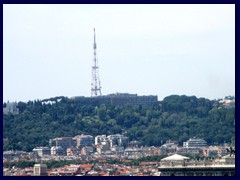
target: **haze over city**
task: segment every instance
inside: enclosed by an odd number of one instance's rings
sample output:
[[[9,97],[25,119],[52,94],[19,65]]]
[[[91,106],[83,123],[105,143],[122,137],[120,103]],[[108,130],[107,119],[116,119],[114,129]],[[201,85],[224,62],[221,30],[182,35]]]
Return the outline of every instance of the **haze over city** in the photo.
[[[235,5],[226,4],[198,5],[168,5],[164,4],[154,5],[60,5],[23,5],[3,4],[3,102],[10,101],[25,101],[60,96],[91,96],[91,70],[93,58],[93,27],[96,31],[97,55],[99,63],[99,71],[103,95],[118,92],[136,93],[140,95],[158,95],[159,100],[169,95],[175,94],[202,97],[213,99],[223,98],[228,95],[235,95]]]

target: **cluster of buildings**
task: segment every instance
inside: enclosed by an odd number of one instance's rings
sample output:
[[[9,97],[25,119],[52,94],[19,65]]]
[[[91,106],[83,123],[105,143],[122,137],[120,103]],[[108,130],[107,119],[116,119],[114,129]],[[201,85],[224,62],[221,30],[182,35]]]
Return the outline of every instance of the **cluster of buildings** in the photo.
[[[49,140],[49,146],[43,147],[35,147],[32,152],[14,151],[4,151],[3,156],[3,160],[17,161],[23,159],[28,160],[32,159],[51,160],[58,160],[67,159],[71,160],[79,158],[90,160],[94,160],[99,158],[126,159],[132,160],[147,156],[159,155],[164,154],[172,154],[176,153],[182,155],[196,155],[204,157],[222,157],[228,154],[229,145],[215,146],[208,146],[206,141],[204,139],[196,138],[191,138],[187,141],[183,142],[183,146],[179,146],[177,141],[170,140],[165,143],[159,147],[151,147],[141,146],[139,141],[129,141],[128,137],[120,134],[108,135],[110,136],[103,135],[99,135],[95,137],[88,135],[81,134],[74,137],[59,137]]]
[[[35,167],[29,167],[22,169],[16,167],[8,168],[3,168],[3,175],[6,176],[235,176],[235,155],[231,156],[227,155],[221,158],[200,160],[196,159],[192,159],[188,157],[177,154],[173,154],[165,158],[163,158],[157,162],[142,162],[138,165],[130,166],[125,165],[116,163],[117,164],[108,164],[100,162],[92,164],[76,164],[64,165],[63,167],[48,169],[47,168],[46,164],[38,163],[33,166]]]
[[[107,135],[99,135],[95,137],[88,135],[81,134],[74,137],[59,137],[52,139],[49,140],[49,147],[37,147],[33,149],[33,151],[37,156],[42,157],[47,155],[56,156],[69,156],[90,155],[96,153],[100,155],[107,154],[122,154],[129,143],[129,139],[126,136],[118,134],[106,136]]]
[[[29,167],[22,169],[14,166],[10,168],[3,168],[3,172],[4,176],[231,176],[235,175],[235,154],[229,154],[228,150],[233,148],[227,145],[219,146],[208,146],[206,141],[204,139],[196,138],[191,138],[185,142],[183,142],[183,146],[178,146],[178,142],[170,140],[161,146],[159,147],[142,147],[138,141],[129,141],[128,137],[120,134],[108,135],[99,135],[95,137],[94,136],[81,134],[74,137],[59,137],[49,140],[49,147],[35,147],[32,152],[16,151],[3,151],[3,162],[34,161],[37,163],[33,167]],[[110,164],[106,163],[110,160],[118,160],[118,162],[130,162],[135,159],[143,157],[158,155],[164,155],[168,156],[157,162],[141,162],[139,165],[131,166],[122,165],[125,163]],[[48,169],[45,163],[52,161],[58,161],[61,160],[79,160],[86,163],[91,162],[96,162],[93,164],[77,164],[67,165],[58,168]],[[192,159],[193,155],[199,155]]]
[[[88,97],[80,96],[72,97],[71,100],[72,100],[79,104],[89,105],[93,105],[110,104],[118,106],[131,106],[136,108],[140,107],[144,108],[153,107],[153,106],[158,104],[158,97],[154,95],[148,95],[140,96],[136,94],[122,93],[117,93],[113,94],[98,96]],[[3,113],[6,114],[10,114],[8,113],[15,114],[19,114],[19,108],[17,108],[18,103],[16,102],[7,102],[5,107],[3,109]],[[46,102],[45,101],[42,103],[52,103],[52,101],[50,100]],[[57,100],[61,100],[61,98]]]
[[[140,147],[140,143],[137,141],[129,141],[128,137],[120,134],[110,135],[109,136],[103,135],[99,135],[95,137],[90,135],[86,135],[82,134],[74,137],[59,137],[49,140],[49,147],[37,147],[33,149],[34,154],[38,157],[43,158],[50,156],[66,156],[70,157],[73,156],[77,157],[82,156],[86,156],[90,159],[100,157],[118,158],[135,159],[146,156],[165,154],[175,153],[182,154],[189,154],[203,156],[210,156],[212,157],[217,156],[221,157],[227,154],[226,146],[208,146],[206,141],[202,139],[196,138],[191,138],[187,141],[183,143],[183,146],[178,146],[178,142],[169,140],[164,144],[160,147]]]
[[[4,168],[3,171],[4,176],[157,176],[160,174],[158,171],[159,162],[148,162],[142,163],[138,166],[128,166],[121,164],[107,164],[99,162],[95,164],[74,164],[66,165],[62,167],[50,169],[47,169],[47,166],[44,164],[35,164],[34,167],[29,167],[22,169],[15,167],[11,168]]]
[[[137,141],[129,141],[128,137],[120,134],[108,135],[110,136],[103,135],[99,135],[95,137],[90,135],[86,135],[82,134],[74,137],[59,137],[49,140],[49,147],[35,147],[32,152],[14,151],[3,151],[3,161],[7,162],[12,161],[21,161],[19,160],[28,161],[33,160],[37,162],[42,161],[74,160],[79,159],[85,161],[105,159],[130,160],[137,159],[142,157],[158,155],[167,155],[176,153],[182,155],[195,155],[195,157],[208,157],[213,158],[226,156],[228,153],[229,145],[215,146],[208,146],[206,141],[203,139],[195,138],[191,138],[187,141],[183,142],[183,146],[179,146],[177,141],[170,140],[161,146],[157,147],[151,146],[153,147],[140,146],[140,143]]]
[[[181,147],[178,146],[178,142],[174,141],[168,141],[163,145],[161,147],[161,153],[169,154],[170,153],[175,153],[183,155],[197,155],[207,157],[222,157],[228,154],[227,148],[229,148],[230,147],[226,144],[227,145],[217,146],[208,146],[206,141],[204,139],[196,138],[191,138],[185,142],[183,142],[183,146]]]

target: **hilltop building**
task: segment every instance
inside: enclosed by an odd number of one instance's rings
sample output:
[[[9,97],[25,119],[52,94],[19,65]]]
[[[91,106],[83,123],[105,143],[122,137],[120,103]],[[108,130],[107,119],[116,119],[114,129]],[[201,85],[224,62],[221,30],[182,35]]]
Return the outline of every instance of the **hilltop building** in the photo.
[[[88,97],[81,96],[73,97],[72,98],[76,103],[81,104],[93,105],[110,104],[117,106],[131,106],[135,108],[142,107],[142,108],[153,107],[153,106],[158,104],[158,97],[153,95],[145,96],[138,96],[137,94],[121,93],[117,93],[115,94],[111,94],[102,96]]]
[[[9,114],[10,113],[15,114],[19,114],[19,108],[17,108],[17,103],[15,102],[7,102],[6,106],[7,107],[3,108],[3,114]]]

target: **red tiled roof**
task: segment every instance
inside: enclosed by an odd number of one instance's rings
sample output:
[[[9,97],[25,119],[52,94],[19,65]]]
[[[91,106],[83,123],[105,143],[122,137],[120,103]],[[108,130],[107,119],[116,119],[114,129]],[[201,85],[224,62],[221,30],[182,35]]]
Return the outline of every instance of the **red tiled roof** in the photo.
[[[108,174],[104,174],[101,176],[111,176]]]

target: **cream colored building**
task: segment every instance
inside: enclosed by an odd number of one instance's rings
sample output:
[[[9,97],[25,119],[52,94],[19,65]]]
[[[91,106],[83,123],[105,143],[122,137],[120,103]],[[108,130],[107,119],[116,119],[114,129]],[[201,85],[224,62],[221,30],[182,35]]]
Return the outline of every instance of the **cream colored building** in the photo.
[[[33,175],[36,176],[47,176],[48,175],[47,171],[47,167],[46,164],[35,164],[33,170]]]
[[[235,174],[235,156],[230,156],[228,155],[220,159],[214,160],[205,160],[201,161],[193,160],[187,157],[176,154],[173,155],[165,158],[160,161],[160,166],[158,167],[160,174],[160,176],[234,176]]]

